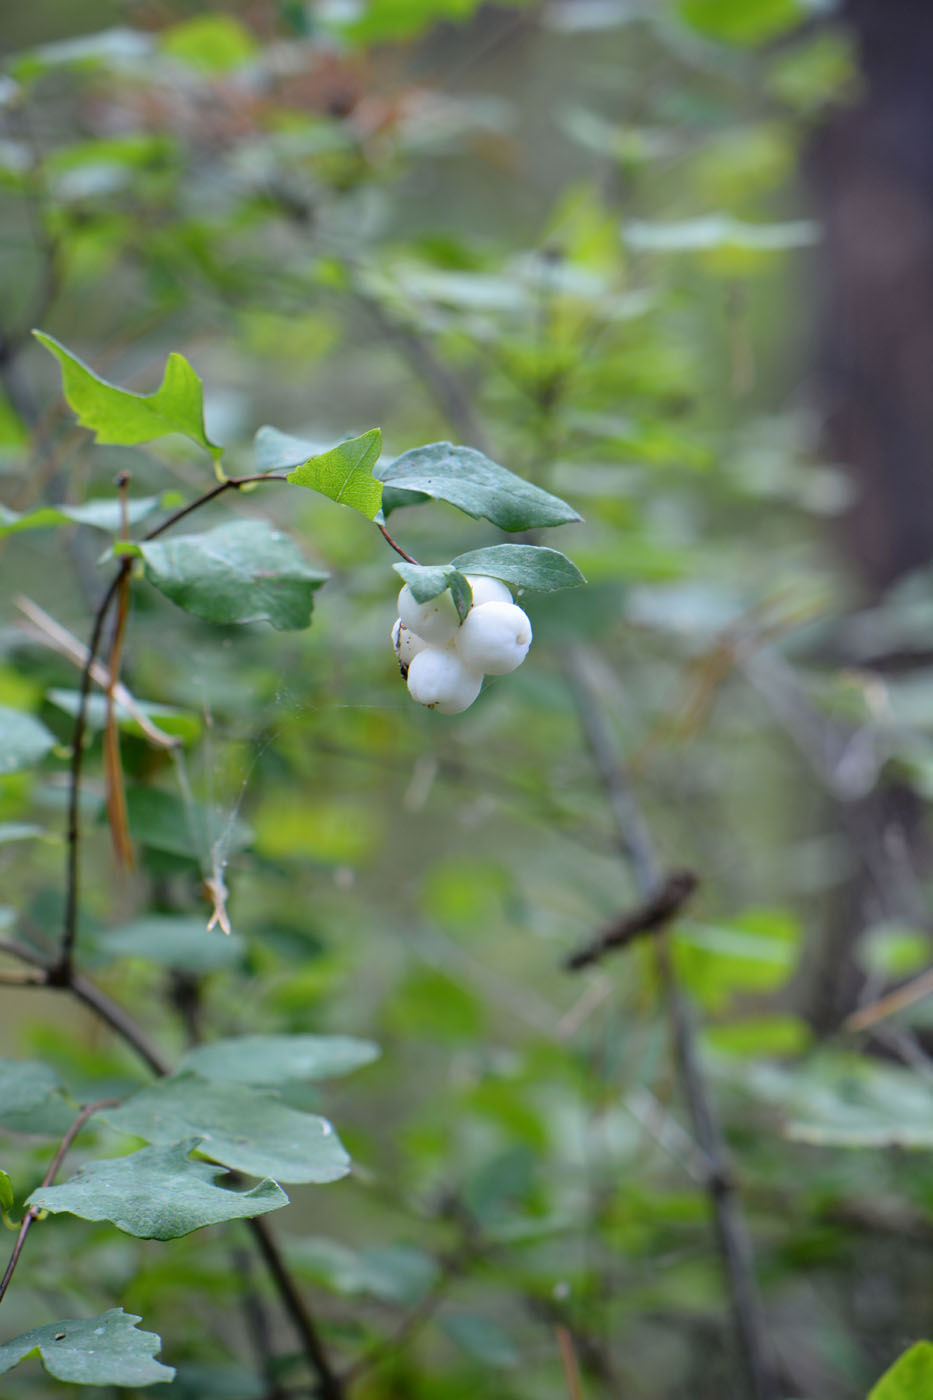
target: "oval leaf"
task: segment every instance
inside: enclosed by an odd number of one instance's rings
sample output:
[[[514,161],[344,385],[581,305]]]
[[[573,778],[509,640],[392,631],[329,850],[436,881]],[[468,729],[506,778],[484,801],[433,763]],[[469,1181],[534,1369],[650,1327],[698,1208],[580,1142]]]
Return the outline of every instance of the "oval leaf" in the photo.
[[[370,1063],[380,1055],[379,1047],[372,1042],[345,1036],[297,1035],[246,1035],[197,1046],[186,1054],[180,1066],[213,1081],[275,1086],[290,1081],[320,1080],[342,1076]]]
[[[456,557],[451,565],[463,573],[490,576],[500,579],[518,590],[546,592],[582,585],[587,581],[575,564],[559,551],[547,547],[517,544],[503,544],[469,552]]]
[[[137,1386],[173,1380],[174,1369],[153,1360],[163,1343],[157,1334],[138,1330],[136,1325],[142,1319],[117,1307],[90,1319],[64,1319],[27,1332],[0,1346],[0,1375],[32,1355],[38,1355],[48,1372],[62,1381],[101,1386]]]
[[[66,505],[43,507],[21,514],[0,506],[0,537],[26,530],[52,528],[66,524],[84,524],[116,534],[120,532],[122,524],[122,504],[117,499],[102,499],[75,506]],[[130,524],[138,523],[163,505],[163,496],[149,496],[127,502],[127,519]]]
[[[310,457],[296,465],[286,476],[289,482],[312,489],[339,503],[349,506],[370,520],[374,519],[381,507],[382,485],[373,475],[372,469],[380,455],[382,438],[380,429],[374,428],[327,451]]]
[[[98,1116],[115,1128],[154,1143],[171,1143],[190,1136],[202,1139],[202,1151],[224,1165],[258,1177],[270,1177],[287,1183],[330,1182],[345,1176],[349,1169],[349,1159],[330,1123],[320,1117],[291,1109],[273,1096],[242,1085],[210,1083],[191,1074],[166,1079],[135,1094],[119,1108],[102,1111]]]
[[[41,722],[31,715],[5,706],[0,706],[0,776],[33,766],[55,745],[55,738]]]
[[[135,445],[177,432],[207,449],[217,462],[223,449],[209,440],[204,427],[202,383],[183,355],[174,352],[168,357],[162,383],[154,393],[142,396],[120,388],[100,377],[52,336],[37,330],[32,333],[60,362],[64,397],[78,417],[79,424],[93,431],[98,442],[106,444]]]
[[[142,543],[138,546],[148,579],[177,605],[209,622],[225,624],[267,621],[280,630],[308,627],[312,611],[312,595],[328,576],[309,567],[290,538],[264,521],[240,520],[218,526],[207,532]]]
[[[118,1159],[92,1161],[80,1169],[72,1179],[61,1185],[38,1188],[26,1203],[54,1213],[66,1212],[91,1221],[107,1220],[134,1237],[166,1240],[181,1237],[203,1227],[232,1219],[254,1217],[288,1205],[288,1197],[275,1182],[266,1178],[251,1190],[241,1193],[218,1186],[215,1179],[225,1170],[208,1162],[190,1161],[189,1153],[200,1145],[199,1138],[190,1138],[174,1144],[152,1146]]]
[[[474,518],[485,518],[507,532],[579,521],[580,517],[567,503],[518,476],[475,449],[446,442],[439,442],[411,450],[378,472],[384,485],[415,492],[450,503]],[[388,515],[391,502],[384,502],[384,510]]]

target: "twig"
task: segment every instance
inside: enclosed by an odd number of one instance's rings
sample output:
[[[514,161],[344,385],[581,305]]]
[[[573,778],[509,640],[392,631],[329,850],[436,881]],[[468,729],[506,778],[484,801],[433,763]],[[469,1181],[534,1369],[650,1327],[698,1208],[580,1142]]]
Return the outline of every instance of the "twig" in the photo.
[[[24,595],[18,595],[13,598],[14,605],[27,617],[32,627],[21,626],[26,635],[81,667],[87,664],[89,649],[33,601]],[[180,745],[180,739],[163,731],[147,716],[131,693],[123,683],[112,677],[110,671],[98,658],[91,662],[90,673],[92,681],[103,690],[112,690],[115,701],[139,726],[145,737],[157,748],[173,749]]]
[[[119,1105],[119,1100],[110,1098],[96,1101],[84,1107],[80,1112],[64,1136],[41,1183],[41,1189],[52,1184],[72,1143],[90,1117],[101,1109]],[[23,1249],[30,1228],[41,1212],[42,1207],[32,1206],[25,1212],[9,1262],[0,1283],[0,1303],[6,1294]]]
[[[69,779],[65,905],[62,939],[59,957],[50,972],[51,985],[67,986],[71,983],[76,936],[79,889],[80,789],[83,764],[88,701],[91,683],[91,667],[99,649],[106,619],[132,566],[132,559],[128,557],[122,560],[95,613],[86,662],[82,670],[79,702],[74,724]]]
[[[106,805],[114,851],[118,864],[131,870],[133,866],[133,850],[129,830],[119,732],[116,716],[114,689],[119,676],[128,611],[129,575],[123,573],[118,590],[116,604],[116,618],[107,665],[111,681],[106,690],[106,720],[104,732],[104,766],[107,798]],[[130,473],[123,470],[117,480],[121,510],[121,541],[126,542],[130,536],[127,504]]]
[[[567,971],[579,970],[598,961],[609,952],[626,948],[637,938],[649,933],[659,933],[677,917],[696,889],[699,882],[697,876],[689,870],[678,870],[668,874],[658,889],[634,909],[626,912],[614,920],[588,943],[565,960],[564,966]]]
[[[928,969],[912,980],[888,993],[876,1001],[853,1012],[843,1023],[843,1029],[849,1031],[861,1031],[873,1026],[884,1019],[928,996],[933,994],[933,969]]]
[[[690,1008],[679,986],[664,934],[654,940],[658,969],[671,1023],[675,1057],[697,1144],[706,1158],[706,1189],[711,1202],[717,1242],[730,1295],[735,1332],[752,1400],[776,1400],[775,1370],[754,1273],[748,1229],[729,1164],[724,1138],[701,1068]],[[629,862],[644,900],[656,899],[663,883],[661,869],[648,829],[615,746],[598,693],[591,679],[592,661],[587,648],[577,646],[567,657],[566,675],[577,705],[581,727],[612,810],[621,849]]]
[[[316,1328],[291,1275],[280,1254],[267,1222],[260,1217],[252,1217],[246,1221],[271,1276],[284,1306],[302,1343],[303,1349],[318,1379],[318,1394],[322,1400],[343,1400],[345,1393],[344,1382],[334,1370]]]
[[[405,551],[394,539],[382,523],[376,522],[378,529],[393,550],[401,556],[405,560],[410,563],[417,565],[418,561]]]
[[[348,1387],[395,1355],[413,1339],[431,1319],[444,1299],[451,1285],[483,1252],[483,1248],[470,1232],[460,1246],[445,1260],[440,1274],[428,1292],[403,1320],[391,1335],[377,1342],[351,1365],[343,1374],[343,1382]]]
[[[557,1323],[554,1330],[561,1356],[561,1360],[570,1400],[584,1400],[582,1382],[573,1337],[565,1324]]]

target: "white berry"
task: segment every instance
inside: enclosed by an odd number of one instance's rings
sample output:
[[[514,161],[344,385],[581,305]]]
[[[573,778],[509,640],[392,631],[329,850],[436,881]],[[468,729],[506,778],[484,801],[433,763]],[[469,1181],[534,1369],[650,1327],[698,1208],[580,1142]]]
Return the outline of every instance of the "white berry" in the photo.
[[[480,606],[488,602],[498,601],[512,603],[512,595],[506,584],[499,580],[488,576],[465,575],[472,588],[472,606]]]
[[[459,617],[451,593],[447,590],[423,604],[417,602],[406,583],[398,595],[398,609],[401,622],[407,628],[432,645],[442,645],[452,639],[459,626]]]
[[[466,667],[472,671],[495,675],[507,674],[517,668],[525,658],[532,640],[531,621],[520,607],[510,602],[491,601],[472,608],[460,628],[455,641],[456,651]]]
[[[424,638],[413,632],[398,617],[392,629],[392,643],[399,661],[403,667],[409,666],[414,657],[428,645]]]
[[[409,692],[414,700],[443,714],[457,714],[467,709],[478,696],[482,683],[482,676],[469,669],[453,649],[428,646],[415,656],[409,666],[407,681]]]

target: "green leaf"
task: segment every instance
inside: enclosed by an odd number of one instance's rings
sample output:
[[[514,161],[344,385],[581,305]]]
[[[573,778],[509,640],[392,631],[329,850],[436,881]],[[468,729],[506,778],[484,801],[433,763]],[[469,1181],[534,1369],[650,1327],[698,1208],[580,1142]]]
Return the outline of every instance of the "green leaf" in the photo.
[[[518,544],[502,544],[472,551],[458,556],[452,561],[452,566],[466,574],[490,576],[500,579],[519,591],[546,592],[578,586],[586,582],[582,573],[563,553],[548,547]]]
[[[809,1061],[787,1084],[787,1109],[790,1119],[786,1134],[796,1140],[819,1145],[866,1147],[933,1148],[933,1093],[927,1080],[900,1066],[875,1064],[827,1056]]]
[[[452,504],[474,518],[485,518],[507,532],[579,521],[579,515],[563,501],[511,472],[477,450],[443,441],[408,451],[378,473],[384,485],[420,493]]]
[[[4,706],[0,706],[0,776],[21,770],[38,763],[55,744],[55,738],[45,726],[32,715]]]
[[[328,1182],[341,1178],[349,1171],[349,1159],[331,1125],[325,1119],[293,1110],[271,1095],[240,1085],[211,1083],[190,1074],[164,1080],[135,1094],[120,1108],[102,1111],[99,1117],[115,1128],[154,1143],[174,1142],[189,1137],[203,1138],[201,1151],[224,1165],[254,1175],[291,1183]]]
[[[212,1081],[274,1086],[291,1081],[323,1080],[342,1076],[370,1063],[379,1057],[379,1047],[372,1042],[345,1036],[297,1035],[245,1035],[200,1045],[189,1051],[181,1061],[180,1070],[190,1070]]]
[[[102,499],[75,506],[44,507],[22,514],[0,507],[0,538],[21,531],[55,527],[70,523],[85,524],[115,534],[120,531],[122,524],[121,504],[117,499]],[[127,505],[127,518],[130,525],[138,523],[163,506],[163,497],[159,495],[131,500]]]
[[[382,439],[380,428],[373,428],[360,436],[346,441],[331,449],[297,464],[286,476],[289,482],[315,490],[335,501],[349,506],[370,520],[374,520],[381,506],[382,484],[374,476],[372,470],[380,455]]]
[[[7,1215],[13,1208],[15,1197],[11,1179],[5,1170],[0,1169],[0,1211],[3,1215]]]
[[[252,832],[245,822],[237,816],[228,817],[219,810],[173,792],[147,785],[134,785],[127,788],[126,797],[130,828],[133,838],[143,845],[200,863],[210,861],[212,850],[218,843],[226,853],[244,849],[252,842]]]
[[[180,433],[208,450],[216,462],[220,459],[223,449],[209,440],[204,428],[202,384],[198,376],[182,355],[174,352],[168,357],[162,383],[153,394],[141,395],[120,388],[99,377],[86,365],[50,335],[37,330],[32,333],[60,362],[65,399],[78,417],[79,424],[95,432],[97,441],[104,444],[133,445],[150,441],[169,434]]]
[[[6,1128],[20,1132],[54,1133],[68,1127],[74,1115],[66,1106],[64,1098],[65,1090],[56,1072],[48,1065],[40,1061],[12,1059],[0,1059],[0,1122]]]
[[[328,576],[309,567],[291,538],[264,521],[236,520],[202,533],[139,544],[147,578],[177,605],[207,621],[222,624],[268,621],[278,630],[306,628],[310,623],[313,593]]]
[[[63,1381],[80,1384],[129,1387],[170,1381],[175,1373],[173,1368],[154,1361],[155,1354],[162,1349],[161,1339],[157,1334],[136,1330],[141,1318],[117,1308],[88,1319],[66,1319],[29,1331],[0,1346],[0,1374],[5,1373],[29,1356],[38,1354],[48,1373]]]
[[[226,936],[217,926],[208,932],[205,919],[153,915],[95,936],[94,953],[106,960],[123,957],[142,959],[161,966],[200,975],[217,970],[235,967],[242,959],[245,949],[244,941],[235,933]]]
[[[207,73],[227,72],[248,63],[256,54],[257,44],[249,30],[232,16],[216,14],[201,16],[173,25],[162,31],[159,37],[159,45],[163,52],[195,69]]]
[[[461,622],[472,605],[472,592],[469,582],[461,572],[452,566],[421,566],[404,562],[394,566],[408,585],[417,602],[426,602],[449,588]]]
[[[202,730],[201,716],[172,706],[137,699],[136,709],[153,721],[163,733],[176,737],[186,743],[191,743],[199,738]],[[75,717],[81,706],[81,691],[56,687],[46,691],[45,699],[67,714]],[[87,727],[91,730],[104,728],[108,721],[108,702],[104,695],[89,695],[84,706]],[[135,715],[118,702],[114,703],[114,716],[121,730],[138,736],[145,733]]]
[[[338,1241],[322,1237],[309,1237],[286,1244],[289,1262],[319,1284],[342,1296],[349,1297],[365,1296],[404,1306],[413,1306],[426,1296],[438,1275],[437,1264],[431,1256],[416,1248],[402,1245],[355,1250]]]
[[[511,1339],[499,1325],[488,1319],[475,1314],[461,1313],[450,1313],[440,1319],[440,1326],[456,1344],[471,1357],[487,1366],[499,1369],[513,1368],[519,1364],[520,1357]]]
[[[756,224],[744,222],[725,214],[716,213],[691,219],[666,223],[650,223],[634,220],[627,222],[623,229],[623,239],[631,247],[646,251],[671,252],[704,251],[722,249],[744,250],[757,252],[782,251],[814,245],[819,239],[818,225],[805,219],[777,224]]]
[[[56,1213],[65,1212],[93,1221],[107,1220],[134,1237],[164,1240],[178,1238],[200,1228],[232,1219],[253,1217],[288,1205],[288,1197],[275,1182],[266,1178],[249,1191],[241,1193],[218,1186],[215,1179],[225,1170],[206,1162],[190,1160],[189,1154],[196,1149],[210,1151],[210,1146],[193,1137],[177,1143],[149,1147],[120,1158],[89,1162],[64,1184],[37,1188],[25,1203]]]
[[[933,1344],[928,1341],[919,1341],[909,1348],[881,1378],[869,1393],[868,1400],[928,1400],[933,1393]]]
[[[681,0],[679,9],[682,18],[701,34],[726,42],[748,45],[757,44],[786,32],[806,17],[806,7],[797,0]]]

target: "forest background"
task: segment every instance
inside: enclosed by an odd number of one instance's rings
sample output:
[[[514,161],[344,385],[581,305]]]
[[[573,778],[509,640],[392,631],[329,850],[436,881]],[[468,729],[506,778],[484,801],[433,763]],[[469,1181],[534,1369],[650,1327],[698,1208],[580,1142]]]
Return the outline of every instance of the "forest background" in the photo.
[[[136,1395],[150,1381],[182,1400],[558,1398],[925,1400],[933,1393],[931,1010],[928,801],[933,793],[933,472],[933,143],[933,23],[921,0],[567,0],[480,7],[471,0],[32,1],[0,16],[0,541],[5,599],[0,666],[0,1206],[22,1253],[0,1306],[3,1396]],[[380,425],[386,461],[438,440],[465,445],[563,500],[582,517],[547,535],[584,571],[586,586],[521,598],[535,629],[530,658],[457,718],[428,713],[409,700],[389,638],[399,582],[391,549],[359,512],[300,491],[224,488],[185,529],[271,521],[316,571],[312,625],[227,622],[126,555],[119,627],[99,640],[132,700],[109,707],[106,680],[81,699],[84,654],[115,551],[218,485],[205,444],[225,442],[227,475],[248,476],[330,450]],[[204,382],[206,436],[92,435],[33,327],[55,337],[110,382],[150,395],[177,351]],[[504,541],[488,495],[461,514],[441,499],[383,499],[385,521],[405,552],[429,564]],[[288,1132],[318,1130],[324,1113],[353,1161],[294,1167]],[[70,1149],[30,1215],[29,1200],[76,1120]]]

